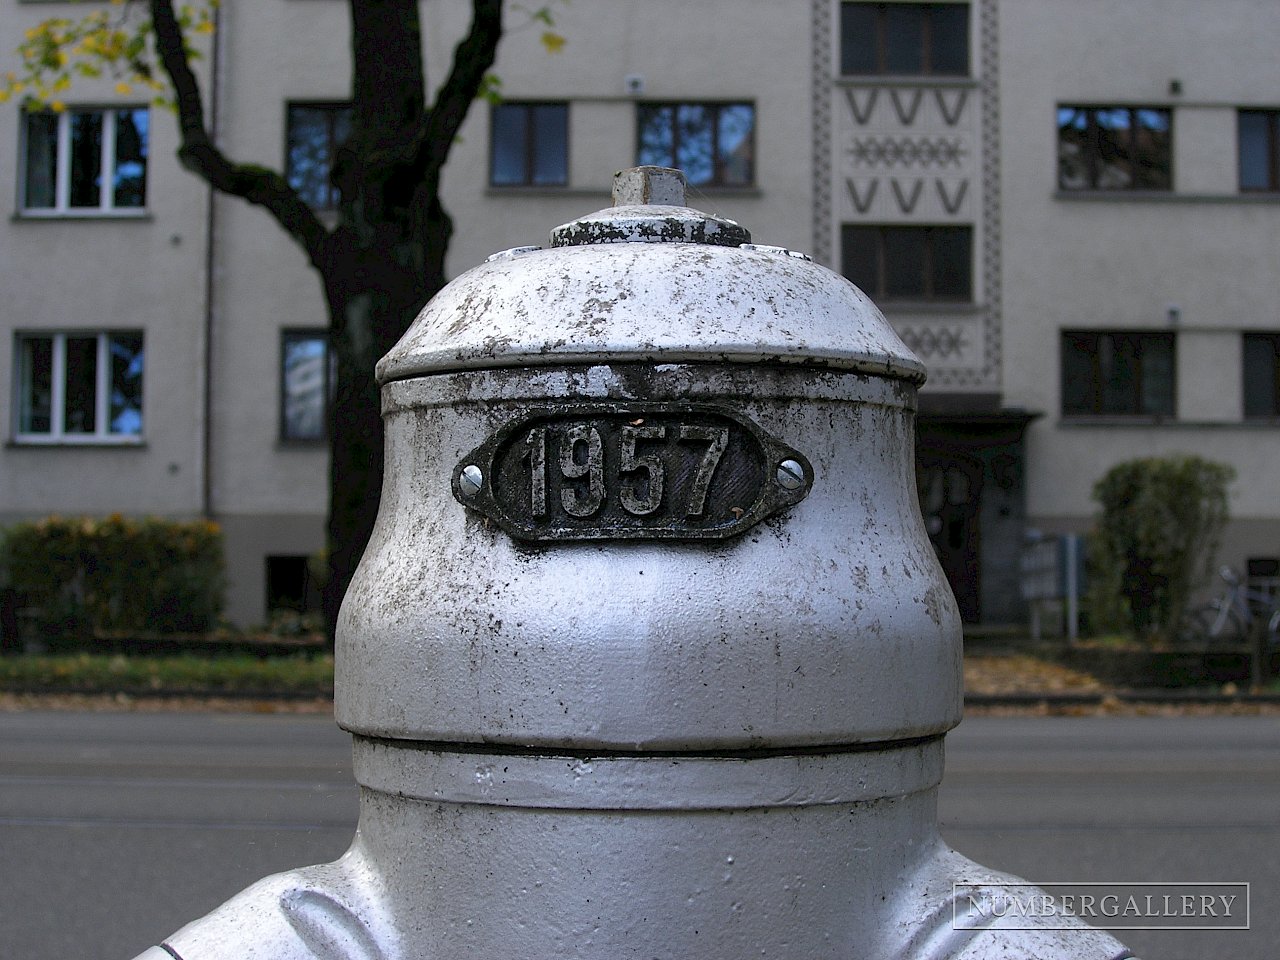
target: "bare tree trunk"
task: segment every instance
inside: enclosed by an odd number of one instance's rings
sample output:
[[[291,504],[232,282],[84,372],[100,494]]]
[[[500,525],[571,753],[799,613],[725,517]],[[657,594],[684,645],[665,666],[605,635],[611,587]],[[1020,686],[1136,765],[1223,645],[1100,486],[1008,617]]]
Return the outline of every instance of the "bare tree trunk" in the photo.
[[[428,299],[445,284],[444,261],[453,226],[439,199],[441,171],[467,113],[495,59],[502,32],[502,0],[472,0],[472,20],[434,102],[428,109],[418,0],[349,0],[352,23],[352,135],[336,157],[332,178],[341,195],[339,226],[330,233],[280,173],[255,165],[235,163],[223,153],[206,128],[200,88],[191,67],[172,0],[149,0],[159,56],[174,85],[181,139],[178,155],[182,165],[218,190],[264,207],[302,248],[321,278],[329,310],[331,345],[336,362],[335,396],[330,411],[331,468],[328,533],[330,573],[324,588],[324,611],[331,640],[340,604],[373,527],[381,488],[384,445],[374,365],[396,342]]]

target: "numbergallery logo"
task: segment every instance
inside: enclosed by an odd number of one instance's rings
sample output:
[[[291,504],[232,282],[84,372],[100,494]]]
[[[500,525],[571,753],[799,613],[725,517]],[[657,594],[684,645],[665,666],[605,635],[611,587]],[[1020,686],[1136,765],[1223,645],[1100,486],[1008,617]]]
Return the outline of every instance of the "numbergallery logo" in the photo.
[[[953,929],[975,929],[993,927],[1012,930],[1073,928],[1079,921],[1096,928],[1119,930],[1249,930],[1250,890],[1248,882],[1098,883],[955,883],[953,890]]]

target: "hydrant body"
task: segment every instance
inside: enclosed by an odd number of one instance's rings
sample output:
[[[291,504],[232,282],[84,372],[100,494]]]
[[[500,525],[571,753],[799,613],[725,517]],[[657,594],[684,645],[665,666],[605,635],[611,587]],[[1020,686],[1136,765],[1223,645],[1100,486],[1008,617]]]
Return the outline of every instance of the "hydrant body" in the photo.
[[[352,850],[338,862],[268,878],[143,957],[552,957],[1021,958],[1108,960],[1129,956],[1111,936],[1085,928],[1016,930],[986,910],[1002,877],[946,849],[935,826],[944,734],[960,720],[960,621],[915,506],[912,429],[916,389],[925,372],[873,305],[849,283],[796,253],[751,245],[743,228],[685,207],[678,173],[644,168],[622,174],[615,207],[553,230],[551,247],[500,254],[445,288],[379,366],[386,431],[386,473],[378,525],[342,609],[337,654],[336,717],[353,736],[362,818]]]

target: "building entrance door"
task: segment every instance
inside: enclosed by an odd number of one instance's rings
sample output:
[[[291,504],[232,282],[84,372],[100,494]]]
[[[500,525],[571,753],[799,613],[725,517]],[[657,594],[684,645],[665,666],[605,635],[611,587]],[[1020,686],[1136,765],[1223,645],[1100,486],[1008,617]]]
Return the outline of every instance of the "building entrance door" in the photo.
[[[980,542],[979,516],[983,481],[983,465],[977,458],[958,453],[930,453],[923,453],[917,463],[917,483],[921,509],[928,534],[955,595],[964,623],[977,623],[981,617]]]

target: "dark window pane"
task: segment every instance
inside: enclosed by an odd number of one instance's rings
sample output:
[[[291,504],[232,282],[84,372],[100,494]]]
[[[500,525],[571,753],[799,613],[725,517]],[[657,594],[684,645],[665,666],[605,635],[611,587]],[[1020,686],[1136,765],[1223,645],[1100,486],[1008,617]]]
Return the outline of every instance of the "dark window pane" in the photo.
[[[1121,189],[1133,186],[1133,166],[1131,152],[1132,135],[1130,110],[1124,109],[1099,109],[1094,112],[1096,131],[1096,158],[1098,162],[1094,186],[1100,189]]]
[[[724,105],[719,109],[718,124],[718,162],[720,170],[719,181],[727,185],[749,185],[754,182],[754,106],[747,104]]]
[[[110,356],[109,433],[121,435],[140,435],[142,431],[142,395],[144,362],[143,339],[141,333],[116,333],[109,336],[108,346]]]
[[[1061,106],[1057,111],[1059,186],[1063,189],[1089,189],[1093,182],[1089,160],[1091,149],[1087,111]]]
[[[1133,158],[1135,186],[1141,189],[1168,189],[1172,185],[1170,124],[1171,114],[1165,110],[1140,109],[1135,111],[1133,126],[1134,134]]]
[[[286,154],[286,179],[307,204],[317,209],[333,209],[337,205],[338,195],[330,180],[337,149],[349,135],[351,108],[345,104],[290,104],[287,113]]]
[[[924,74],[925,8],[916,4],[894,3],[886,6],[884,15],[885,23],[885,48],[884,55],[885,73],[897,75]]]
[[[78,112],[70,115],[70,152],[71,156],[69,204],[73,208],[96,207],[101,205],[102,155],[102,134],[103,114],[99,112]]]
[[[525,168],[528,117],[528,111],[521,105],[499,105],[494,108],[492,118],[492,135],[491,182],[495,185],[514,185],[526,183]]]
[[[1061,339],[1063,412],[1067,415],[1126,415],[1171,416],[1175,413],[1175,364],[1174,339],[1171,334],[1064,332]]]
[[[533,123],[533,158],[532,183],[539,185],[563,185],[567,183],[568,146],[567,139],[567,106],[563,104],[540,104],[532,107]]]
[[[712,109],[698,104],[681,104],[676,109],[676,166],[683,170],[689,183],[696,185],[706,185],[713,182],[715,173]]]
[[[879,228],[845,225],[842,229],[842,274],[870,297],[874,298],[880,295],[879,264]]]
[[[932,231],[932,295],[937,298],[967,300],[971,299],[971,229],[967,227],[934,227]]]
[[[1248,417],[1272,417],[1280,415],[1280,334],[1244,334],[1243,342],[1244,414]]]
[[[1172,337],[1168,335],[1135,335],[1134,350],[1141,374],[1140,412],[1148,415],[1169,416],[1174,413],[1174,358]]]
[[[949,76],[966,76],[969,72],[969,41],[968,6],[963,4],[944,4],[933,8],[931,23],[931,72],[936,75]]]
[[[924,229],[913,227],[886,227],[883,232],[883,249],[885,284],[883,294],[889,298],[904,298],[923,299],[927,293],[926,280],[926,234]]]
[[[95,433],[96,429],[97,366],[98,340],[96,336],[68,336],[65,340],[65,385],[64,432],[71,434]]]
[[[840,72],[845,75],[874,74],[879,72],[877,51],[878,45],[878,5],[871,3],[842,3],[841,8],[841,51]]]
[[[638,108],[638,145],[637,160],[639,165],[654,165],[670,167],[674,165],[674,108],[670,106],[653,106],[643,105]]]
[[[1271,132],[1275,119],[1273,115],[1262,111],[1240,111],[1238,117],[1239,168],[1240,188],[1244,190],[1264,190],[1273,189],[1277,186],[1272,179],[1272,172],[1276,165],[1273,153],[1274,148],[1271,138]]]
[[[1095,385],[1095,363],[1097,340],[1096,336],[1064,333],[1062,337],[1062,389],[1064,413],[1070,415],[1083,415],[1092,413],[1097,409]]]
[[[114,110],[116,124],[115,161],[112,204],[116,207],[143,207],[145,202],[145,189],[148,146],[148,131],[149,115],[145,109]]]
[[[49,337],[25,337],[20,340],[19,355],[19,379],[21,392],[18,429],[20,433],[50,433],[52,428],[52,394],[53,388],[52,369],[53,339]]]
[[[282,431],[285,439],[300,440],[320,440],[326,436],[326,414],[328,395],[328,372],[329,366],[327,340],[323,334],[286,334],[283,341],[282,402]]]
[[[27,131],[24,205],[28,208],[53,208],[56,203],[56,168],[59,115],[51,113],[34,113],[27,115]]]

